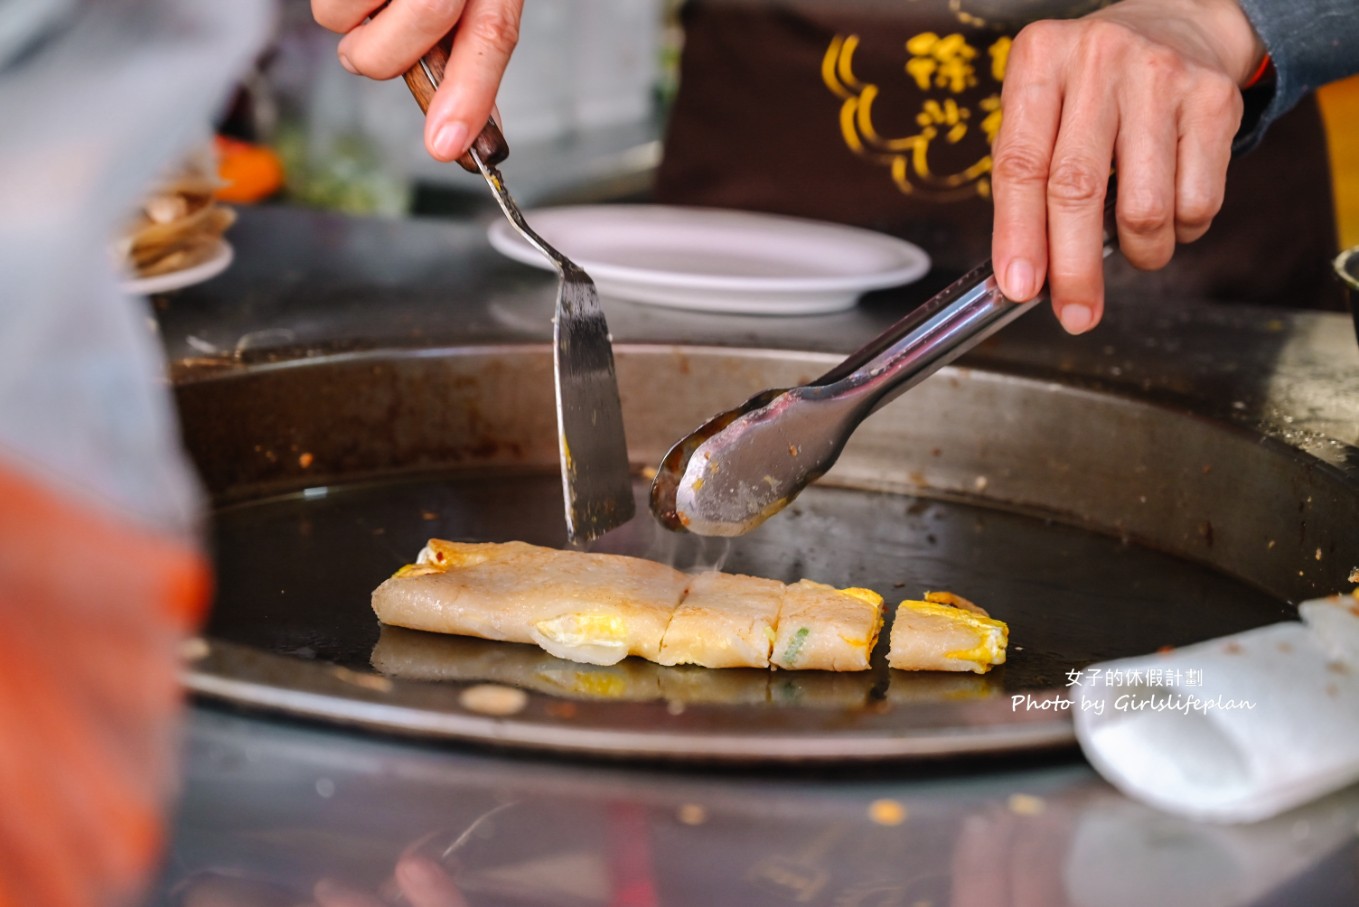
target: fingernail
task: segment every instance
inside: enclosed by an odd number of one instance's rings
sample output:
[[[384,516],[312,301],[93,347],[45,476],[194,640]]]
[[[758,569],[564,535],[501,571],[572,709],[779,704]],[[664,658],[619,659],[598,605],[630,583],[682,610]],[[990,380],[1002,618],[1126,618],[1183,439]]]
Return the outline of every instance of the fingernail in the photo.
[[[434,136],[433,149],[438,156],[445,160],[451,160],[464,153],[469,132],[468,127],[460,121],[453,121],[444,124],[438,128]]]
[[[342,51],[338,56],[339,61],[342,67],[351,74],[358,75],[359,73],[357,69]]]
[[[1022,301],[1029,299],[1033,295],[1034,269],[1026,260],[1020,258],[1012,261],[1006,272],[1006,293],[1011,299]]]
[[[1088,331],[1094,323],[1094,315],[1092,309],[1087,306],[1079,304],[1070,304],[1063,307],[1059,314],[1060,323],[1069,334],[1078,335]]]

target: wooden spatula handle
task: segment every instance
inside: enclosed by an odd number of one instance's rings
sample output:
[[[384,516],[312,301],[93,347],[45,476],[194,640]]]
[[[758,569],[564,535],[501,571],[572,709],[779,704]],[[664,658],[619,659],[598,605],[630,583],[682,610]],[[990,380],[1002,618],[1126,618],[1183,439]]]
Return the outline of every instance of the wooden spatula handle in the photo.
[[[452,40],[452,32],[437,44],[418,62],[403,74],[403,78],[422,111],[427,113],[438,84],[442,82]],[[509,151],[507,143],[500,129],[493,120],[489,120],[471,145],[487,165],[497,165],[508,157]],[[470,153],[458,158],[457,163],[472,173],[480,172]]]

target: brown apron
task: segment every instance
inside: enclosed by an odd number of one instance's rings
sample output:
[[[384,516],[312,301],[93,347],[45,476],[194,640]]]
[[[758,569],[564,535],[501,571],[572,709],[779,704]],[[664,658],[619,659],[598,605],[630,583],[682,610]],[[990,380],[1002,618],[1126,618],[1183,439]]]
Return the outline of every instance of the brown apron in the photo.
[[[988,257],[992,221],[989,147],[1000,121],[999,94],[1011,38],[1023,24],[1036,18],[1080,15],[1105,4],[1099,0],[867,0],[755,2],[748,0],[690,0],[682,10],[685,39],[678,96],[672,112],[655,194],[662,203],[736,208],[801,216],[862,226],[900,236],[926,249],[940,274],[958,274]],[[1328,268],[1337,243],[1324,134],[1315,101],[1310,100],[1274,126],[1260,147],[1232,164],[1225,207],[1206,238],[1180,249],[1170,267],[1154,274],[1139,272],[1117,257],[1106,268],[1111,292],[1170,293],[1183,297],[1337,309],[1343,298]]]

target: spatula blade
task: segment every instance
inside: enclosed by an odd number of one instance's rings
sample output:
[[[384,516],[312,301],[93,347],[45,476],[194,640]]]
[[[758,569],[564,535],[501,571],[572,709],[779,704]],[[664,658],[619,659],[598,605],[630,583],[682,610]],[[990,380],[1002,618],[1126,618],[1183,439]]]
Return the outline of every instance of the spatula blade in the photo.
[[[557,303],[554,333],[554,357],[560,453],[568,537],[573,544],[581,545],[630,520],[635,513],[631,476],[612,349],[607,326],[593,283],[583,271],[568,268],[562,276]]]

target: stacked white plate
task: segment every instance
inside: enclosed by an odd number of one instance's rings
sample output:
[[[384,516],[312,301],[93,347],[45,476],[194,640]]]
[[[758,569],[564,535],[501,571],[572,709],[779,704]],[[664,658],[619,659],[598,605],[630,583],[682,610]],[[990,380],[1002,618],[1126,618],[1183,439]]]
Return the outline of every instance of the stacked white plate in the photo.
[[[866,291],[908,284],[929,271],[929,255],[911,243],[869,230],[796,218],[727,210],[639,205],[551,207],[524,213],[534,230],[593,277],[601,295],[661,306],[699,311],[772,315],[803,315],[848,310]],[[542,268],[552,267],[546,258],[519,236],[505,220],[497,220],[488,233],[493,247],[510,258]]]

